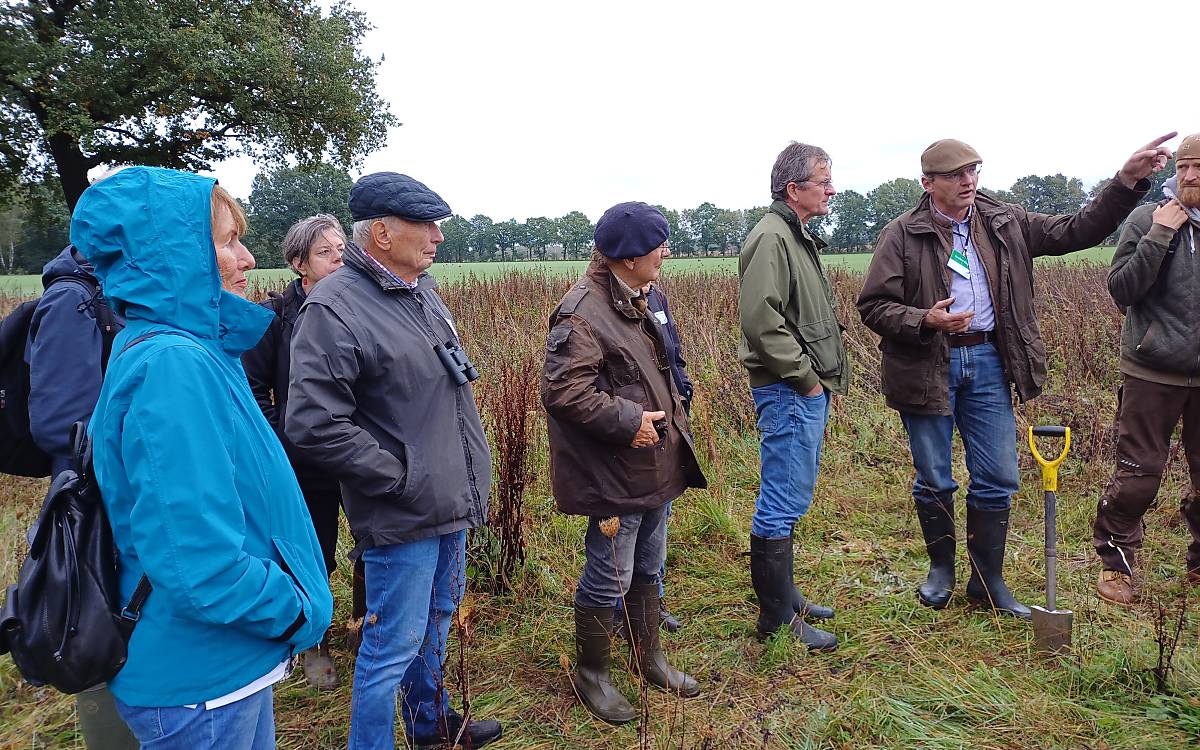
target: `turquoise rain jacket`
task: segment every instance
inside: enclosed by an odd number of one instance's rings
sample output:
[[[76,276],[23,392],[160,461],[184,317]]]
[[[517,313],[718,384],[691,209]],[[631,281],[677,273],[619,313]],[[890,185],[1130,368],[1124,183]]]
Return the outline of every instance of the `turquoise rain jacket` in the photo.
[[[113,355],[90,426],[95,470],[119,553],[121,590],[126,602],[144,571],[154,586],[131,638],[127,663],[110,684],[112,692],[129,706],[160,707],[200,703],[229,693],[265,675],[295,651],[317,644],[330,623],[333,608],[324,563],[307,509],[282,446],[254,400],[240,361],[240,353],[257,343],[273,317],[270,311],[221,289],[210,225],[211,179],[170,170],[138,167],[122,171],[85,190],[74,212],[70,232],[76,247],[92,264],[112,307],[127,318],[127,326],[114,342]],[[148,338],[125,350],[130,341],[149,332],[169,332]]]

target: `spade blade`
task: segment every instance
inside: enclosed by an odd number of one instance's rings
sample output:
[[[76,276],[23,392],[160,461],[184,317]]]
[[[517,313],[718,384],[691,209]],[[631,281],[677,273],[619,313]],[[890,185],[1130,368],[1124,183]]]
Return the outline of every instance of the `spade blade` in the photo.
[[[1051,610],[1038,606],[1032,606],[1032,615],[1035,638],[1039,649],[1044,652],[1052,654],[1065,655],[1071,652],[1073,612],[1069,610]]]

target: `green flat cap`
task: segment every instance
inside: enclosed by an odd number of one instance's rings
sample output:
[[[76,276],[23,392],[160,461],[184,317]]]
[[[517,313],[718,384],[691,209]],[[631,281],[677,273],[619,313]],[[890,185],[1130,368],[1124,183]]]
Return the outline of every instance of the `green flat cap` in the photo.
[[[921,156],[921,164],[922,172],[927,175],[942,174],[950,174],[966,166],[974,164],[980,164],[982,160],[978,153],[969,145],[960,141],[952,139],[944,139],[935,142],[925,149]]]

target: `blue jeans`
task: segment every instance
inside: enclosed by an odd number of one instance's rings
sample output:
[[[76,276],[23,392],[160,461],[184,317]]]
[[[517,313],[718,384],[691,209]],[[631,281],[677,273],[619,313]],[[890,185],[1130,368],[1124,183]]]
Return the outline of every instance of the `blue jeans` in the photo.
[[[811,504],[817,476],[826,423],[828,419],[831,396],[827,389],[819,396],[809,397],[801,394],[784,381],[751,389],[761,438],[760,450],[761,466],[760,492],[756,500],[751,529],[755,537],[775,539],[789,537],[797,520],[806,514]]]
[[[665,594],[664,582],[665,574],[665,566],[667,538],[667,526],[671,512],[673,501],[669,501],[665,506],[665,516],[663,520],[662,541],[664,551],[662,564],[660,567],[658,575],[658,591],[660,600],[664,598]],[[616,604],[616,608],[618,612],[623,611],[624,606],[624,602],[623,598],[619,598]]]
[[[582,607],[616,607],[636,576],[639,582],[660,581],[659,573],[665,561],[665,534],[667,505],[652,510],[619,516],[620,526],[616,536],[610,539],[600,531],[599,524],[604,518],[590,517],[585,539],[585,564],[576,588],[575,603]]]
[[[1004,372],[1000,356],[993,344],[987,343],[974,346],[950,348],[949,394],[951,415],[946,416],[900,413],[908,435],[916,476],[912,491],[915,502],[951,507],[958,485],[952,476],[951,449],[953,431],[956,426],[963,442],[969,479],[966,505],[981,510],[1001,510],[1009,508],[1012,496],[1019,490],[1019,474],[1016,449],[1016,431],[1010,387]]]
[[[235,702],[209,711],[202,703],[194,708],[178,707],[149,708],[128,706],[118,699],[113,699],[118,712],[145,750],[275,750],[275,733],[271,686]]]
[[[349,749],[393,749],[396,700],[401,693],[403,718],[408,735],[433,736],[450,708],[442,676],[447,637],[454,612],[465,592],[465,530],[418,541],[370,548],[362,554],[365,569],[367,613],[354,673]]]

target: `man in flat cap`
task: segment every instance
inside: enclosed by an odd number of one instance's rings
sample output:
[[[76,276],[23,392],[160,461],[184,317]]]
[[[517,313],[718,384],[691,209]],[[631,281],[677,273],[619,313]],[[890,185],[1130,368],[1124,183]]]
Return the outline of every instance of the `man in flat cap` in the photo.
[[[427,186],[401,173],[377,173],[361,177],[351,189],[352,239],[343,250],[344,267],[313,288],[301,309],[293,334],[285,433],[305,458],[340,480],[345,511],[357,544],[350,557],[364,561],[367,609],[354,675],[349,748],[392,748],[397,691],[401,693],[403,719],[411,745],[439,745],[457,736],[465,719],[450,708],[441,673],[451,619],[465,591],[465,530],[485,524],[491,473],[490,452],[469,382],[478,377],[462,349],[449,310],[437,293],[435,279],[427,273],[444,238],[437,222],[451,215],[451,208]],[[464,730],[474,748],[500,737],[502,727],[495,721],[473,721]]]
[[[684,398],[672,376],[670,357],[660,326],[650,316],[644,288],[658,279],[663,259],[669,255],[667,222],[659,210],[644,203],[630,201],[608,209],[597,224],[592,262],[584,276],[567,292],[550,316],[540,397],[547,413],[553,495],[560,512],[588,517],[584,566],[574,597],[577,664],[572,679],[577,695],[592,713],[606,722],[621,725],[640,716],[610,679],[614,608],[623,596],[635,666],[652,686],[690,698],[700,692],[698,681],[668,664],[660,643],[661,608],[659,578],[665,556],[666,505],[690,487],[707,486],[695,454]]]
[[[1095,547],[1102,563],[1097,590],[1101,598],[1126,607],[1136,598],[1133,579],[1136,552],[1142,547],[1144,529],[1143,516],[1155,501],[1168,455],[1171,434],[1182,417],[1182,436],[1192,483],[1181,501],[1180,512],[1192,536],[1186,559],[1186,577],[1191,583],[1200,584],[1200,337],[1200,255],[1200,136],[1199,132],[1183,139],[1176,154],[1176,173],[1163,187],[1164,200],[1137,207],[1124,225],[1107,282],[1111,296],[1126,312],[1121,339],[1120,369],[1123,375],[1117,420],[1116,462],[1110,483],[1100,499],[1093,529]]]
[[[1102,193],[1074,214],[1053,216],[1031,212],[977,191],[981,157],[970,145],[951,139],[936,141],[921,154],[922,184],[926,193],[916,207],[893,220],[881,231],[857,306],[864,324],[882,337],[881,388],[889,406],[899,411],[908,436],[916,475],[912,492],[930,561],[928,579],[916,590],[921,603],[937,610],[946,606],[954,589],[956,545],[954,499],[958,486],[951,473],[951,439],[956,427],[964,444],[968,474],[966,544],[971,573],[965,592],[974,604],[1028,620],[1032,614],[1009,590],[1002,575],[1011,501],[1019,486],[1012,390],[1022,402],[1038,396],[1046,377],[1046,354],[1033,307],[1033,257],[1063,254],[1096,246],[1113,231],[1149,190],[1148,175],[1162,168],[1171,153],[1160,145],[1176,135],[1172,132],[1135,151]]]
[[[805,228],[810,218],[829,214],[829,199],[834,196],[829,155],[820,147],[793,142],[777,156],[770,178],[773,203],[744,241],[739,260],[739,317],[742,336],[737,355],[748,372],[760,435],[761,480],[751,525],[750,552],[751,580],[760,606],[756,635],[763,640],[784,626],[811,650],[835,650],[837,637],[806,622],[805,618],[830,619],[835,613],[829,607],[808,602],[794,583],[794,527],[811,506],[832,394],[846,395],[850,380],[850,366],[844,349],[833,290],[818,256],[825,243]]]

